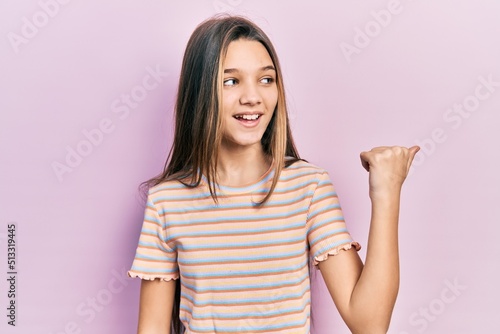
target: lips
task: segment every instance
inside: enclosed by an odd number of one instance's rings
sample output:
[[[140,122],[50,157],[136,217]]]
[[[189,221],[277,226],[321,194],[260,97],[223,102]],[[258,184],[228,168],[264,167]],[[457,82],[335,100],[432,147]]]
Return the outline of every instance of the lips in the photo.
[[[247,113],[240,113],[233,115],[234,118],[239,121],[239,123],[243,125],[248,127],[255,126],[258,124],[260,119],[263,114],[264,113],[258,112],[251,112]]]

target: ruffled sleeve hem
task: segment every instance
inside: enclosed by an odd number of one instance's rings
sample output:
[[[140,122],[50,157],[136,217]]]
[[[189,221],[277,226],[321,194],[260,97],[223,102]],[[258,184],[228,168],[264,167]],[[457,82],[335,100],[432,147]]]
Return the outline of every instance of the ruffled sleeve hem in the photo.
[[[317,266],[319,262],[325,261],[329,256],[333,256],[337,255],[340,251],[344,250],[348,250],[354,247],[357,252],[361,249],[361,245],[357,242],[353,241],[352,242],[338,246],[322,254],[315,257],[314,256],[313,262],[314,266]]]
[[[179,275],[167,275],[149,274],[141,273],[133,271],[128,271],[127,273],[128,277],[135,278],[137,277],[144,280],[154,280],[157,278],[160,280],[164,281],[168,281],[175,280],[179,278]]]

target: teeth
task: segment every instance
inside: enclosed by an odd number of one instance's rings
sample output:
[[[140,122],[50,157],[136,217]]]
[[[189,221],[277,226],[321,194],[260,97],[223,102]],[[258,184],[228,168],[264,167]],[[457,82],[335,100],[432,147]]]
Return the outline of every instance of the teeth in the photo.
[[[255,120],[259,118],[261,116],[259,115],[256,114],[252,115],[237,115],[236,118],[248,120]]]

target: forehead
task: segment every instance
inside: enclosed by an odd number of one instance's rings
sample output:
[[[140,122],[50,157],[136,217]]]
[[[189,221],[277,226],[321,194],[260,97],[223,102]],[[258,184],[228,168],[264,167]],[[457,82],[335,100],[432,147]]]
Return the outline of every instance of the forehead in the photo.
[[[243,69],[251,69],[260,68],[273,64],[272,60],[266,48],[259,42],[250,40],[241,39],[230,42],[223,64],[224,69],[230,68]]]

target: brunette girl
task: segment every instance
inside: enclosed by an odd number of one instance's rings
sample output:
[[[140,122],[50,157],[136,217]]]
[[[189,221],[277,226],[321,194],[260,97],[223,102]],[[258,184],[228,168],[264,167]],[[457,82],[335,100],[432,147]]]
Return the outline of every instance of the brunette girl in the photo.
[[[149,189],[144,221],[136,254],[129,276],[142,278],[138,334],[190,333],[310,333],[310,267],[318,267],[340,314],[353,333],[385,333],[389,325],[399,286],[398,227],[400,191],[418,147],[378,147],[360,154],[362,165],[369,173],[369,193],[372,204],[372,211],[366,261],[364,266],[358,255],[359,244],[352,239],[346,227],[336,192],[326,171],[301,159],[295,147],[288,120],[283,79],[276,51],[266,34],[252,22],[242,17],[226,16],[209,19],[197,27],[187,44],[182,67],[175,110],[175,135],[173,145],[162,174],[146,183]]]

